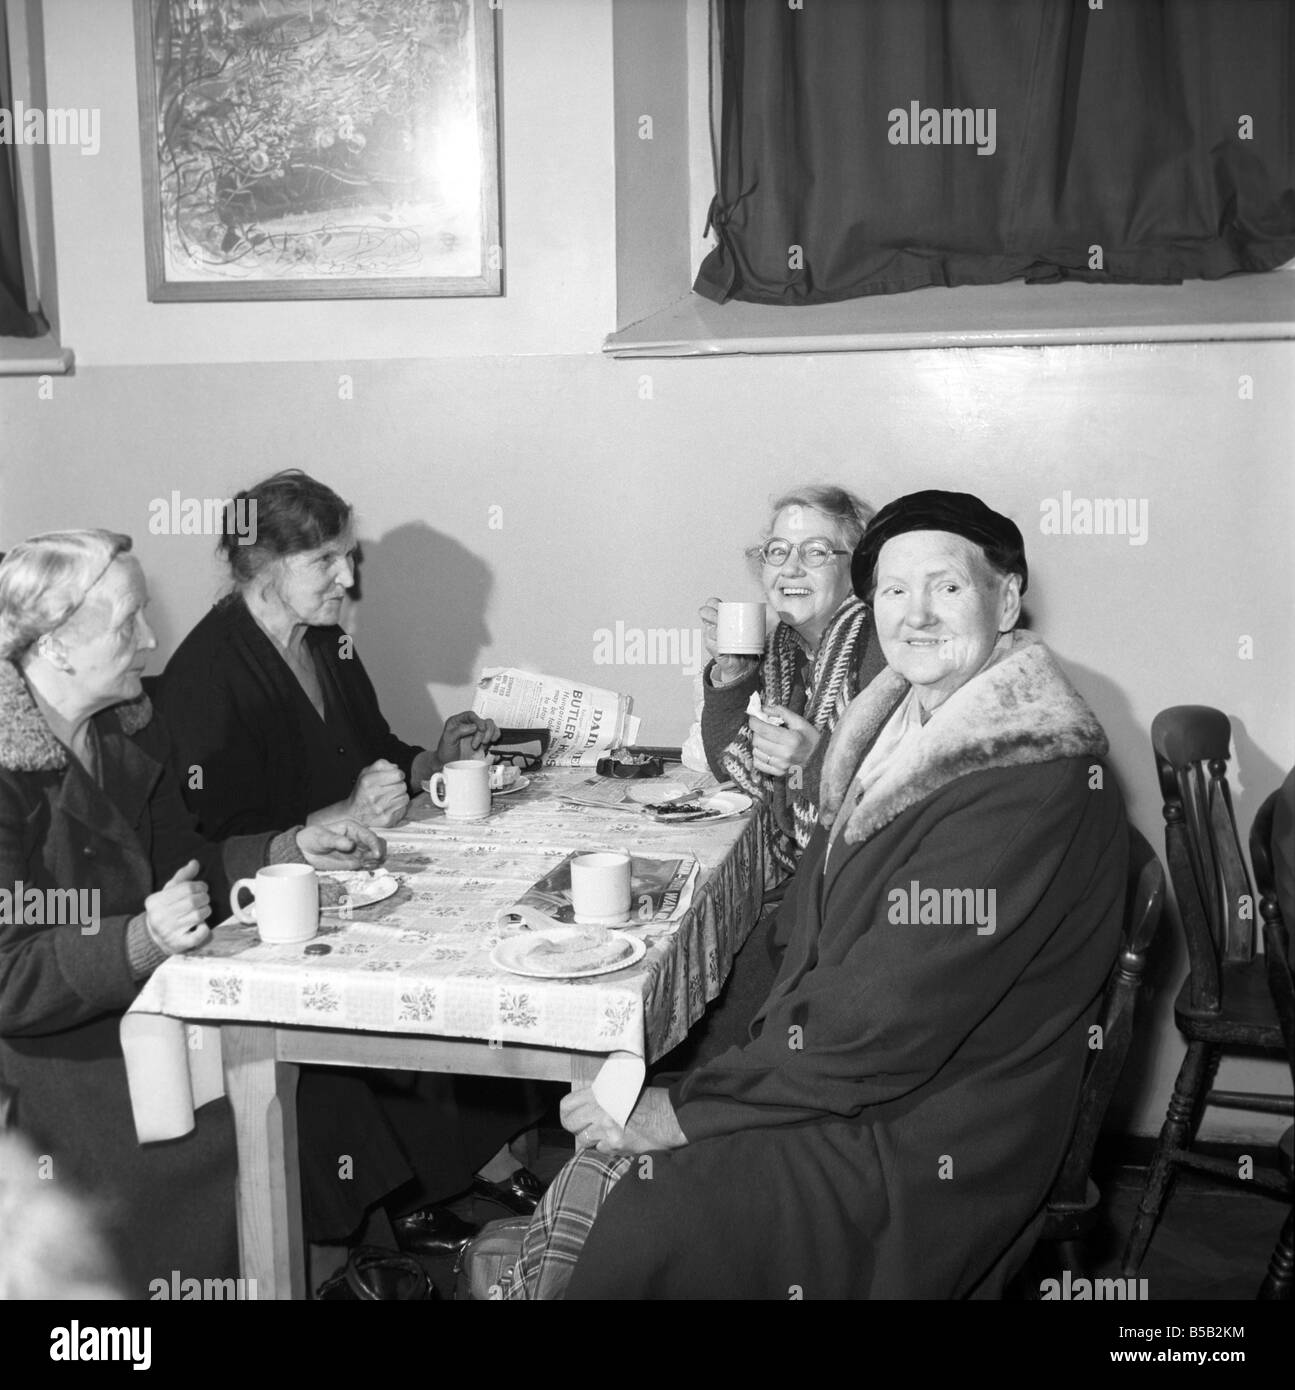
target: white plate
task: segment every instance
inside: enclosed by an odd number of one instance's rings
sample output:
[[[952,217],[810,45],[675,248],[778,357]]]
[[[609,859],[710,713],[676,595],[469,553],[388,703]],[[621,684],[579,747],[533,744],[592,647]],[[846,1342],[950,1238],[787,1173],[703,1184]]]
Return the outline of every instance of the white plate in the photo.
[[[649,817],[659,824],[697,825],[702,826],[714,824],[740,816],[751,810],[752,798],[740,792],[720,791],[707,794],[702,792],[695,798],[703,809],[718,810],[721,814],[698,819],[690,819],[652,812],[648,812]]]
[[[652,779],[651,781],[635,781],[629,786],[627,794],[631,801],[641,804],[652,804],[678,797],[683,797],[689,790],[686,784],[678,782],[660,782]]]
[[[494,796],[506,795],[522,791],[530,785],[530,778],[522,776],[514,783],[502,789],[494,789],[491,794]]]
[[[645,942],[621,932],[608,932],[609,937],[630,943],[631,951],[629,955],[607,964],[574,971],[535,968],[524,959],[539,941],[546,940],[557,943],[586,932],[588,928],[563,926],[534,932],[526,932],[499,942],[491,953],[490,959],[493,964],[510,973],[535,979],[571,979],[612,973],[627,968],[642,958],[646,950]]]
[[[327,878],[339,884],[351,899],[346,910],[351,911],[383,901],[394,895],[400,887],[400,880],[385,870],[373,871],[325,871],[320,874],[320,878]],[[338,915],[342,910],[341,905],[321,906],[321,914]]]

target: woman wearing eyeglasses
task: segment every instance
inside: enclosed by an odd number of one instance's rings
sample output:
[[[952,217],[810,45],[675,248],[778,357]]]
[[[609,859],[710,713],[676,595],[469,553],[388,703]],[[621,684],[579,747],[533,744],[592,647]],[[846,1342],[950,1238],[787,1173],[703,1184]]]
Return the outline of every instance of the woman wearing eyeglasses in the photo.
[[[815,485],[791,492],[775,500],[766,538],[747,553],[758,572],[768,605],[779,618],[761,657],[722,655],[716,651],[717,598],[711,597],[700,610],[706,646],[713,659],[703,673],[702,741],[711,770],[762,802],[768,910],[736,958],[724,990],[682,1044],[657,1063],[656,1073],[686,1070],[748,1040],[750,1022],[771,988],[786,942],[777,933],[775,906],[817,823],[819,771],[829,738],[847,705],[884,667],[870,608],[853,594],[849,560],[873,513],[859,498],[839,486]],[[766,714],[782,719],[781,726],[748,717],[747,707],[756,692]]]
[[[732,780],[746,793],[765,803],[766,856],[773,882],[786,878],[794,868],[817,822],[818,776],[827,741],[846,705],[884,666],[869,608],[852,593],[849,559],[871,516],[871,510],[853,494],[836,486],[807,486],[776,500],[766,539],[748,554],[757,566],[767,604],[780,618],[760,658],[719,654],[716,649],[717,598],[711,597],[701,609],[705,643],[713,659],[703,674],[702,738],[710,768],[720,780]],[[782,727],[746,716],[751,694],[759,693],[765,713],[783,720]]]

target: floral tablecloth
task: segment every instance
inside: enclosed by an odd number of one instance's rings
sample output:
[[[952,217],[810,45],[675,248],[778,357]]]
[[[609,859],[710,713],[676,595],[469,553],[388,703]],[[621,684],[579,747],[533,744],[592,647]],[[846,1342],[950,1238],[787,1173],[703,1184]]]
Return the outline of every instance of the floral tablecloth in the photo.
[[[589,773],[533,773],[528,788],[496,799],[488,821],[454,824],[421,795],[400,827],[387,831],[389,869],[402,881],[398,893],[341,921],[327,917],[315,942],[330,946],[328,954],[306,954],[305,945],[262,945],[251,927],[223,924],[202,949],[169,960],[153,973],[131,1011],[187,1020],[261,1022],[350,1030],[437,1035],[601,1053],[628,1052],[649,1061],[679,1043],[723,984],[735,954],[758,915],[765,870],[753,813],[716,823],[657,824],[636,808],[585,808],[558,799],[559,791],[589,777]],[[692,854],[702,867],[691,907],[677,924],[625,928],[646,941],[647,952],[635,965],[612,974],[577,980],[538,980],[509,975],[491,963],[490,952],[501,939],[524,929],[498,927],[494,915],[573,850],[611,848],[662,856]]]

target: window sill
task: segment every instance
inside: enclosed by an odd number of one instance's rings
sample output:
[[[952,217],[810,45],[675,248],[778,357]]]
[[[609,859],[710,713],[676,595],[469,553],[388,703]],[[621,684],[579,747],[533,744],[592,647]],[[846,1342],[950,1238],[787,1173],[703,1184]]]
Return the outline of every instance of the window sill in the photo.
[[[722,306],[693,293],[606,338],[602,351],[617,358],[673,357],[912,349],[1295,339],[1295,270],[1285,268],[1263,274],[1240,275],[1217,281],[1191,281],[1175,286],[1010,283],[875,296],[831,305],[785,307],[733,302]]]
[[[0,338],[0,377],[13,376],[68,375],[73,374],[75,357],[72,349],[62,347],[51,332],[35,338]]]

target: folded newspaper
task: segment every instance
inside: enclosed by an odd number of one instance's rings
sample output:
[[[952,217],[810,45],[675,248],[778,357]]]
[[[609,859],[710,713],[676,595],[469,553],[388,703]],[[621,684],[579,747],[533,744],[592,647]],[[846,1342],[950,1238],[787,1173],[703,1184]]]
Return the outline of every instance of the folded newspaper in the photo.
[[[548,727],[551,737],[541,764],[546,767],[592,767],[610,749],[635,742],[641,721],[632,714],[632,698],[616,692],[513,668],[492,668],[483,670],[473,701],[473,711],[503,727]]]
[[[634,855],[631,862],[631,909],[627,927],[678,923],[690,908],[700,866],[694,857],[656,858]],[[585,850],[571,854],[534,884],[509,908],[500,909],[495,918],[499,926],[525,926],[536,930],[575,923],[571,893],[570,862]]]

